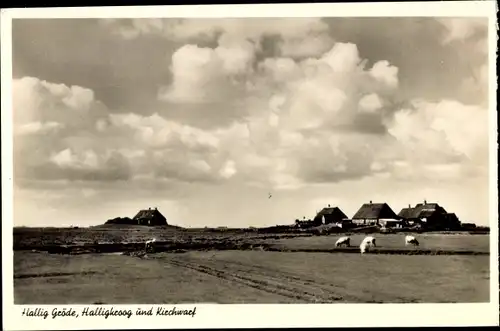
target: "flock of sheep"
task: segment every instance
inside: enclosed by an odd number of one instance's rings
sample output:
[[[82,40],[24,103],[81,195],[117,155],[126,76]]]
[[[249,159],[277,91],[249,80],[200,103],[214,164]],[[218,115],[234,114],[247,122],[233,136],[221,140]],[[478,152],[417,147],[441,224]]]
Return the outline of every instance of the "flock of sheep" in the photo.
[[[376,239],[372,236],[368,236],[363,239],[360,245],[360,251],[363,255],[370,247],[376,247]],[[345,246],[350,248],[350,236],[344,236],[336,240],[335,247]],[[408,235],[405,238],[405,245],[408,246],[408,245],[419,246],[418,240],[414,236]],[[145,248],[146,252],[151,249],[154,249],[154,243],[156,242],[156,238],[146,241]]]
[[[372,236],[368,236],[363,239],[363,240],[360,245],[360,251],[362,254],[366,252],[370,247],[376,247],[376,240],[377,239]],[[345,236],[338,239],[335,244],[336,247],[345,246],[350,247],[350,238],[349,236]],[[418,241],[414,236],[408,235],[405,238],[405,244],[406,246],[410,245],[419,246],[419,242]]]

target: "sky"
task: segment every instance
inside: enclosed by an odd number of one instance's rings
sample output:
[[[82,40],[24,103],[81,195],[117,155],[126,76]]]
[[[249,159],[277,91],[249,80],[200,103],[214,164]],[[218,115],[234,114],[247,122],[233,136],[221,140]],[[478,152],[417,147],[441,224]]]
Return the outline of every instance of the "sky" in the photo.
[[[238,227],[292,224],[296,219],[311,218],[326,205],[339,206],[350,218],[364,202],[387,202],[396,213],[405,207],[426,201],[440,203],[448,212],[455,212],[462,222],[490,225],[488,199],[488,110],[488,64],[487,19],[477,18],[405,18],[392,18],[96,19],[14,19],[13,28],[14,226],[38,226],[98,225],[113,217],[132,217],[142,208],[157,207],[171,224],[189,227],[218,226]]]

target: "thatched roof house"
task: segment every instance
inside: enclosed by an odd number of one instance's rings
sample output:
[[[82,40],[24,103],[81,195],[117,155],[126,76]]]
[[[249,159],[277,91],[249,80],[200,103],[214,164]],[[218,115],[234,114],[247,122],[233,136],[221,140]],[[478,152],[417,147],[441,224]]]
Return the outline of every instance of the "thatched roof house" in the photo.
[[[352,222],[359,225],[362,224],[367,225],[380,224],[380,220],[389,220],[396,221],[401,218],[391,209],[387,203],[374,203],[373,204],[371,200],[370,203],[363,204],[359,210],[355,214],[352,218]]]
[[[330,205],[327,206],[329,207],[324,208],[319,212],[317,214],[314,219],[314,221],[320,223],[318,224],[323,224],[340,223],[344,220],[349,218],[341,211],[341,209],[337,207],[330,207]]]
[[[150,208],[146,210],[140,210],[136,216],[134,216],[133,220],[138,223],[136,224],[143,225],[157,226],[160,225],[168,225],[165,217],[155,208],[153,209]]]
[[[446,214],[448,212],[437,203],[428,203],[425,200],[424,203],[420,203],[413,207],[403,208],[398,215],[403,218],[408,220],[412,220],[428,218],[438,215]]]
[[[399,217],[403,219],[411,219],[413,214],[413,207],[412,209],[410,205],[409,207],[401,209],[401,210],[398,214]]]
[[[412,223],[416,222],[421,223],[427,228],[438,229],[442,230],[447,229],[454,229],[460,227],[460,222],[454,213],[449,213],[441,206],[437,203],[428,203],[425,200],[424,203],[420,203],[413,207],[403,208],[397,215],[406,220],[407,222]]]

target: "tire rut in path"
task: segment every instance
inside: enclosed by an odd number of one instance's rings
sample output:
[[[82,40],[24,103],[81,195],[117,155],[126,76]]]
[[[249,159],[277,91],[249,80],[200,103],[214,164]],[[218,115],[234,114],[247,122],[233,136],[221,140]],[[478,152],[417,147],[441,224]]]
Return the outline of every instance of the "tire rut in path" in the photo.
[[[226,280],[241,284],[270,293],[281,295],[289,298],[312,303],[320,303],[337,302],[344,299],[334,293],[323,288],[319,288],[314,286],[308,285],[301,281],[294,280],[289,277],[286,281],[287,285],[282,284],[284,277],[278,277],[255,272],[255,270],[235,270],[227,271],[193,262],[181,261],[174,259],[167,259],[166,261],[173,265],[190,269]],[[258,279],[250,277],[250,275],[263,277],[265,279]],[[241,275],[234,273],[240,271],[248,276]],[[323,293],[313,293],[319,289]]]
[[[227,264],[248,268],[247,270],[237,270],[240,271],[267,276],[268,273],[273,273],[277,279],[288,279],[288,281],[295,281],[300,282],[305,285],[310,285],[328,292],[332,293],[341,293],[344,302],[366,302],[355,296],[346,293],[347,289],[343,287],[335,285],[326,281],[320,281],[290,272],[280,270],[267,267],[261,265],[247,264],[237,261],[231,261],[218,258],[216,261]],[[413,298],[408,298],[399,296],[395,296],[391,302],[418,302]],[[361,291],[367,294],[373,294],[383,296],[387,296],[387,293],[382,293],[373,289],[369,290],[363,290]],[[374,302],[379,302],[376,300],[370,300]]]

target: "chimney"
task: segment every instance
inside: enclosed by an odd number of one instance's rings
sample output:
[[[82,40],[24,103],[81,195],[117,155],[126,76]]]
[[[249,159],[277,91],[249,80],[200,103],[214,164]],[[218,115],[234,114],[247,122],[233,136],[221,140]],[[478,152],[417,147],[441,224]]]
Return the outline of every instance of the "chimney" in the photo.
[[[330,204],[328,204],[328,207],[330,207]]]
[[[424,204],[427,204],[427,202],[428,201],[424,200]]]
[[[155,211],[157,211],[157,207],[155,207]]]
[[[369,203],[372,204],[372,200],[371,199]]]
[[[411,204],[408,204],[408,208],[411,208]]]

